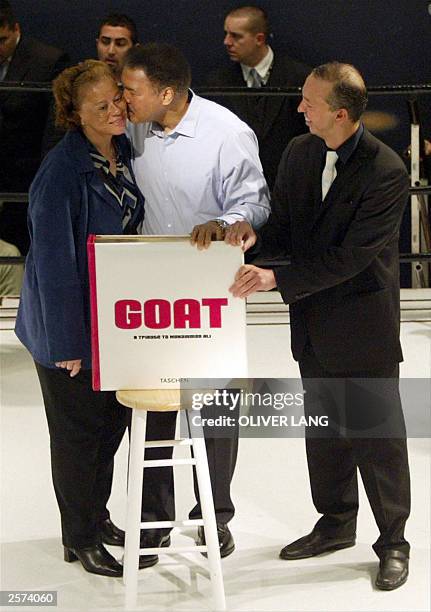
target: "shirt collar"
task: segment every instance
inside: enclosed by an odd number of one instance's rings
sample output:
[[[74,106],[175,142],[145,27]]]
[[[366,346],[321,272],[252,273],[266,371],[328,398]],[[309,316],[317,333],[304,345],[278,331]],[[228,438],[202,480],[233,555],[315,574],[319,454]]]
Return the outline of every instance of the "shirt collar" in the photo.
[[[166,134],[163,128],[157,122],[152,122],[150,129],[150,131],[160,138],[169,137],[175,134],[179,134],[188,137],[194,137],[196,132],[196,128],[199,116],[200,98],[189,88],[189,105],[185,114],[172,131]]]
[[[358,129],[344,142],[336,149],[336,152],[340,161],[345,165],[349,159],[356,149],[362,136],[364,132],[364,127],[361,121]]]
[[[269,72],[273,62],[274,56],[273,50],[268,45],[268,51],[264,58],[255,66],[253,67],[240,63],[243,74],[244,81],[247,81],[250,72],[253,68],[257,71],[262,81],[266,84],[269,77]]]

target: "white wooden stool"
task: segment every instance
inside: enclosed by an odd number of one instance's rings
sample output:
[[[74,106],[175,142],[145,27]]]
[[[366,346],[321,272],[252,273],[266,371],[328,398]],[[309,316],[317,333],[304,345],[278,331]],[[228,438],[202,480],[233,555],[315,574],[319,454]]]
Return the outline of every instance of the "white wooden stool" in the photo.
[[[146,415],[148,411],[164,412],[169,411],[190,410],[190,417],[197,412],[191,412],[191,404],[184,405],[184,392],[179,389],[157,390],[129,390],[117,391],[116,395],[119,402],[133,410],[130,447],[125,546],[123,579],[126,589],[126,607],[135,607],[137,600],[139,554],[170,554],[189,552],[207,553],[213,595],[214,609],[222,611],[226,609],[223,579],[213,499],[205,443],[201,426],[191,425],[191,418],[188,419],[191,438],[175,440],[146,441]],[[171,521],[151,521],[141,522],[141,514],[143,479],[143,469],[147,468],[180,465],[195,465],[202,513],[202,519]],[[140,548],[140,530],[186,526],[204,526],[206,545],[163,548]],[[177,459],[145,460],[145,448],[185,446],[193,447],[193,459]]]

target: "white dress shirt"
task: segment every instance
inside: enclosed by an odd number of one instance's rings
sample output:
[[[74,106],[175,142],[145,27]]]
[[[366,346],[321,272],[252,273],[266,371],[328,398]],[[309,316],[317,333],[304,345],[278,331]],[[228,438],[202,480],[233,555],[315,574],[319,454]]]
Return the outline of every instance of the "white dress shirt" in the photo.
[[[145,215],[142,234],[189,234],[195,225],[217,218],[230,223],[246,219],[256,228],[264,224],[270,213],[269,194],[258,155],[258,143],[254,132],[234,114],[220,105],[193,94],[186,113],[176,127],[169,133],[165,133],[161,126],[155,123],[129,124],[128,132],[133,144],[135,155],[133,166],[139,188],[145,197]]]
[[[253,68],[255,69],[258,74],[263,85],[266,85],[270,75],[270,70],[272,66],[274,57],[274,53],[270,46],[268,46],[268,51],[264,58],[254,67],[248,66],[244,64],[240,64],[242,71],[244,80],[247,84],[247,87],[253,87],[251,72]]]

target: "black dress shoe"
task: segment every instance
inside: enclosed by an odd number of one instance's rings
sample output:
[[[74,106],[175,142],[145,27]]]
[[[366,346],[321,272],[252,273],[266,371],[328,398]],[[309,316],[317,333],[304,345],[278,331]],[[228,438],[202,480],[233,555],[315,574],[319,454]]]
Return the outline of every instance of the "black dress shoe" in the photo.
[[[109,545],[116,546],[124,546],[125,540],[125,532],[117,527],[113,523],[109,517],[100,523],[100,531],[102,542]]]
[[[403,585],[407,581],[409,570],[409,559],[403,552],[396,550],[389,550],[381,556],[379,571],[375,583],[377,588],[383,590],[393,590]]]
[[[159,559],[158,555],[154,554],[155,555],[140,555],[139,558],[139,569],[142,569],[154,566],[158,563]]]
[[[123,566],[104,548],[102,544],[95,544],[94,546],[76,549],[64,547],[64,560],[69,563],[74,561],[79,560],[86,571],[92,573],[112,577],[119,577],[123,575]]]
[[[227,524],[221,523],[217,523],[217,531],[219,543],[220,555],[222,559],[228,556],[233,553],[235,549],[235,545],[233,537],[229,529]],[[203,526],[198,526],[198,538],[196,541],[196,545],[206,545],[205,534]],[[208,553],[200,553],[206,557]]]
[[[355,545],[355,536],[339,538],[328,538],[317,532],[313,532],[297,540],[283,548],[280,552],[280,558],[287,560],[293,560],[307,558],[315,556],[324,553],[351,547]]]
[[[171,542],[169,533],[165,535],[160,534],[160,530],[154,529],[150,530],[145,530],[141,532],[140,541],[140,548],[158,548],[170,546]],[[145,555],[141,554],[139,558],[139,569],[153,566],[158,562],[159,558],[157,554],[151,555]]]

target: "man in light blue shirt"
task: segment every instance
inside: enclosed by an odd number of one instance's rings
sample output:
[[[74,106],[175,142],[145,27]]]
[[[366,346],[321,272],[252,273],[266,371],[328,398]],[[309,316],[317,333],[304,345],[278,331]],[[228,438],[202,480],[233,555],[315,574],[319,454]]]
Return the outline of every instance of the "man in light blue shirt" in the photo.
[[[257,229],[264,224],[269,215],[269,195],[258,154],[258,144],[254,132],[234,114],[215,103],[196,96],[190,89],[191,77],[190,68],[182,53],[173,46],[162,44],[150,44],[131,48],[125,58],[121,79],[132,125],[129,133],[135,150],[134,170],[138,184],[146,199],[143,234],[191,234],[192,243],[206,249],[213,238],[222,239],[226,226],[245,219]],[[234,514],[234,508],[230,495],[230,485],[236,461],[238,439],[206,439],[214,498],[221,556],[225,557],[233,552],[235,545],[227,524]],[[174,520],[173,476],[171,467],[145,471],[143,520]],[[148,439],[173,439],[175,430],[176,413],[149,413],[147,424]],[[170,541],[169,530],[145,530],[141,536],[141,547],[169,546]],[[173,452],[171,448],[148,450],[148,458],[169,458]],[[202,518],[199,501],[190,514],[190,518]],[[204,532],[200,526],[197,544],[204,543]]]
[[[123,79],[130,120],[134,123],[130,130],[136,156],[134,168],[139,186],[146,199],[146,214],[143,229],[143,234],[190,234],[196,225],[206,225],[199,235],[213,234],[217,229],[216,219],[231,224],[239,220],[248,220],[256,229],[264,224],[269,214],[269,195],[258,154],[257,140],[253,131],[235,115],[223,107],[193,94],[189,89],[190,76],[182,83],[154,83],[140,66],[140,54],[148,54],[147,49],[156,45],[146,45],[129,52],[123,72]],[[158,44],[157,48],[169,47]]]

